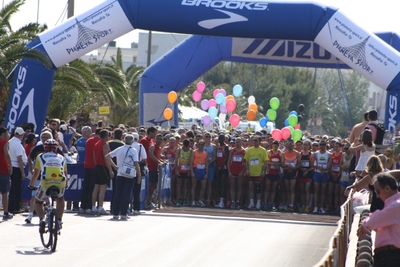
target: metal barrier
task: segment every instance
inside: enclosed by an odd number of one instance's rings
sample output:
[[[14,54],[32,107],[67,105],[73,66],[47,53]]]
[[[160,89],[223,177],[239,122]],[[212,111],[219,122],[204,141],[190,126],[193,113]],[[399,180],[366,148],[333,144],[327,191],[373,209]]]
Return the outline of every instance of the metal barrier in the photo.
[[[345,203],[340,207],[341,211],[341,218],[338,222],[338,226],[335,232],[331,238],[329,244],[329,249],[323,257],[314,267],[340,267],[345,266],[346,257],[348,249],[349,237],[350,232],[353,221],[353,202],[352,200],[354,191],[352,189]]]

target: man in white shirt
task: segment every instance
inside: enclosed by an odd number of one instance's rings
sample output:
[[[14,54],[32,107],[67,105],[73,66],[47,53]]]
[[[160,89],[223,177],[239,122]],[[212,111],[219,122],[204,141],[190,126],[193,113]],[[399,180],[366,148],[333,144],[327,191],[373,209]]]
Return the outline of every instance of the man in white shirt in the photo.
[[[27,162],[27,157],[24,148],[21,143],[23,138],[24,138],[25,132],[21,127],[17,127],[14,132],[14,136],[9,141],[9,151],[11,162],[13,168],[11,178],[11,186],[9,194],[9,198],[8,209],[11,213],[19,213],[21,208],[20,203],[22,199],[22,181],[26,178],[24,169]]]

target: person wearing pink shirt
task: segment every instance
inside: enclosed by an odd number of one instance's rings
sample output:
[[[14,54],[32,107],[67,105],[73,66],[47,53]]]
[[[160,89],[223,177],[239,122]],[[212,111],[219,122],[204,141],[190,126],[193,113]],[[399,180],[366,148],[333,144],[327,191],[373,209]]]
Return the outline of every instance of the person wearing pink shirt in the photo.
[[[399,266],[400,260],[400,194],[398,191],[398,185],[396,179],[391,175],[387,173],[382,173],[374,176],[374,184],[377,197],[383,200],[385,204],[383,210],[377,210],[364,220],[357,231],[357,235],[361,237],[365,236],[369,231],[373,230],[376,232],[374,256],[374,267],[392,267]]]

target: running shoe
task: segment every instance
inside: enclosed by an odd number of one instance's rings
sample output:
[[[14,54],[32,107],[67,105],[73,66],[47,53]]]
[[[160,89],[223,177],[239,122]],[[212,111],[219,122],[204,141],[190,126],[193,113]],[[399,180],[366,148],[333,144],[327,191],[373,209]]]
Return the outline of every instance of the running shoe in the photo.
[[[130,217],[126,215],[121,215],[120,218],[121,216],[121,220],[126,220],[130,219]]]
[[[182,205],[182,201],[180,198],[176,203],[176,207],[181,207]]]
[[[289,212],[293,212],[294,211],[294,207],[292,205],[288,205],[285,210],[285,211]]]
[[[98,209],[95,207],[93,207],[91,211],[91,214],[97,214],[98,213]]]
[[[222,199],[215,207],[218,208],[224,208],[224,203]]]
[[[241,202],[239,201],[236,202],[236,207],[237,209],[241,209]]]
[[[13,219],[11,218],[13,218],[13,214],[9,213],[8,214],[4,214],[3,216],[3,220]]]
[[[133,215],[141,215],[141,212],[138,210],[134,210]]]
[[[261,205],[259,201],[256,205],[255,209],[257,210],[261,210]]]
[[[200,200],[197,202],[197,206],[201,207],[205,207],[205,205],[202,200]]]
[[[272,205],[271,211],[276,212],[277,210],[278,209],[274,206],[276,205]]]
[[[327,212],[321,207],[319,211],[320,214],[324,214]]]
[[[101,215],[108,215],[107,211],[103,209],[105,208],[101,207],[98,209],[98,214]]]
[[[254,203],[250,203],[247,208],[248,209],[254,209],[255,205],[254,207]]]
[[[226,203],[226,208],[230,208],[231,204],[230,200],[229,202],[228,200]]]
[[[282,204],[278,206],[278,210],[280,211],[284,211],[286,208],[284,204]]]
[[[31,223],[32,217],[33,216],[29,215],[28,216],[25,220],[26,223],[29,224]]]
[[[191,207],[192,205],[192,207],[196,207],[196,205],[195,201],[192,201]]]
[[[119,216],[115,215],[112,217],[112,220],[119,220]]]
[[[236,209],[235,201],[232,201],[230,207],[232,209]]]
[[[313,213],[315,214],[318,213],[318,207],[314,207]]]
[[[186,200],[183,200],[182,206],[185,207],[189,206],[188,205]]]
[[[91,214],[92,212],[92,210],[90,209],[86,209],[85,212],[87,214]]]

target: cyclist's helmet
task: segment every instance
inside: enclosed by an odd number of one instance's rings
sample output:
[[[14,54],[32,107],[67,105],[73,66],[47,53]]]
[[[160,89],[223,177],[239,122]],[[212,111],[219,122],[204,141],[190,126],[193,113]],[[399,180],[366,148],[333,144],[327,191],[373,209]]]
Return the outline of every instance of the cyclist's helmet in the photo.
[[[58,142],[56,140],[52,139],[49,139],[44,142],[44,147],[46,152],[56,152],[58,146]]]

